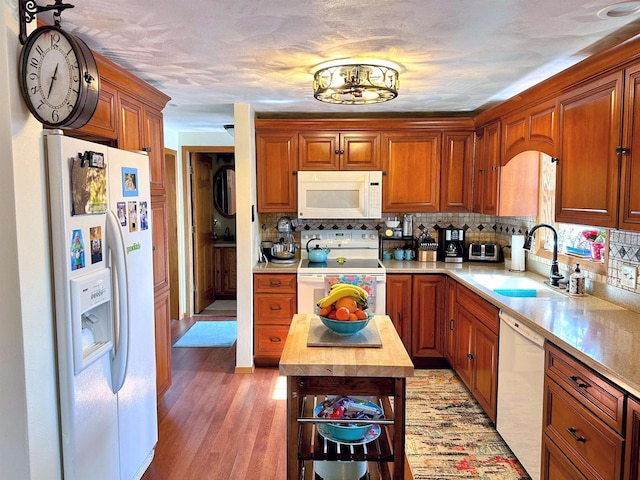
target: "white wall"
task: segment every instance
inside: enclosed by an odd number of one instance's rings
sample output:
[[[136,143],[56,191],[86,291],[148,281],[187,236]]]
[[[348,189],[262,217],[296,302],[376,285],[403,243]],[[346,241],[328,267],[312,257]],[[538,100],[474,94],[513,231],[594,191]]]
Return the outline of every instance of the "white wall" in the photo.
[[[29,479],[61,479],[54,345],[54,323],[50,268],[46,189],[41,144],[41,125],[30,116],[19,95],[17,70],[19,51],[17,13],[16,1],[5,0],[0,16],[0,24],[5,26],[4,35],[0,35],[0,94],[4,108],[0,109],[0,141],[2,156],[0,163],[0,219],[2,226],[0,241],[1,268],[0,273],[0,304],[2,308],[2,320],[0,324],[0,383],[2,387],[0,398],[0,470],[14,480]],[[35,28],[35,21],[28,28]]]
[[[252,270],[257,260],[257,248],[259,236],[259,223],[257,218],[256,203],[255,132],[254,112],[249,104],[234,104],[235,141],[236,189],[236,203],[237,207],[236,220],[237,276],[237,304],[238,338],[236,346],[236,369],[244,370],[253,367],[253,279]]]

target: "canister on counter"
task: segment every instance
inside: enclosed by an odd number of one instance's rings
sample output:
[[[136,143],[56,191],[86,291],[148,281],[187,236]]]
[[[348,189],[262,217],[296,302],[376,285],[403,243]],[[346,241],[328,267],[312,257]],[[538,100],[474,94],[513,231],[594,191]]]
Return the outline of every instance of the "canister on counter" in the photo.
[[[572,295],[585,295],[585,279],[584,275],[579,268],[579,264],[576,264],[576,267],[574,271],[570,276],[569,281],[569,288],[568,293]]]

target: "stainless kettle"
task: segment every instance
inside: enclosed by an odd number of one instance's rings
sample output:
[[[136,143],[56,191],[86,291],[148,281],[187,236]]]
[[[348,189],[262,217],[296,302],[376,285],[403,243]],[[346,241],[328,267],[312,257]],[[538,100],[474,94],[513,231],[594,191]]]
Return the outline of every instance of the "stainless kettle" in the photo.
[[[331,250],[327,248],[322,248],[316,243],[316,247],[310,250],[308,245],[313,241],[317,241],[317,239],[313,238],[307,242],[306,247],[309,262],[314,263],[323,263],[327,261],[327,257]]]

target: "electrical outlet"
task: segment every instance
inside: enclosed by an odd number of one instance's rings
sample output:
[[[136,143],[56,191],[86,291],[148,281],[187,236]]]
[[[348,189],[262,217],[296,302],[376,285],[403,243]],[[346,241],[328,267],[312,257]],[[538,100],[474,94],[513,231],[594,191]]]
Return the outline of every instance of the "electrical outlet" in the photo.
[[[623,265],[622,270],[621,285],[629,288],[635,290],[637,283],[637,267],[633,265]]]

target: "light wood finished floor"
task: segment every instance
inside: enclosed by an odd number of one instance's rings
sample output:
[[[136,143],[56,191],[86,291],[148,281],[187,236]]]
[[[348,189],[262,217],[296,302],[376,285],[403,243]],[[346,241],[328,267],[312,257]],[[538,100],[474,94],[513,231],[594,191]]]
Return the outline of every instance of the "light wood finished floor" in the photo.
[[[172,348],[173,384],[159,404],[159,438],[154,460],[142,480],[210,480],[284,480],[286,476],[286,431],[285,384],[284,379],[279,382],[277,369],[258,369],[252,374],[234,374],[235,346],[227,348]],[[194,319],[184,319],[172,323],[172,338],[174,342],[193,323]]]

